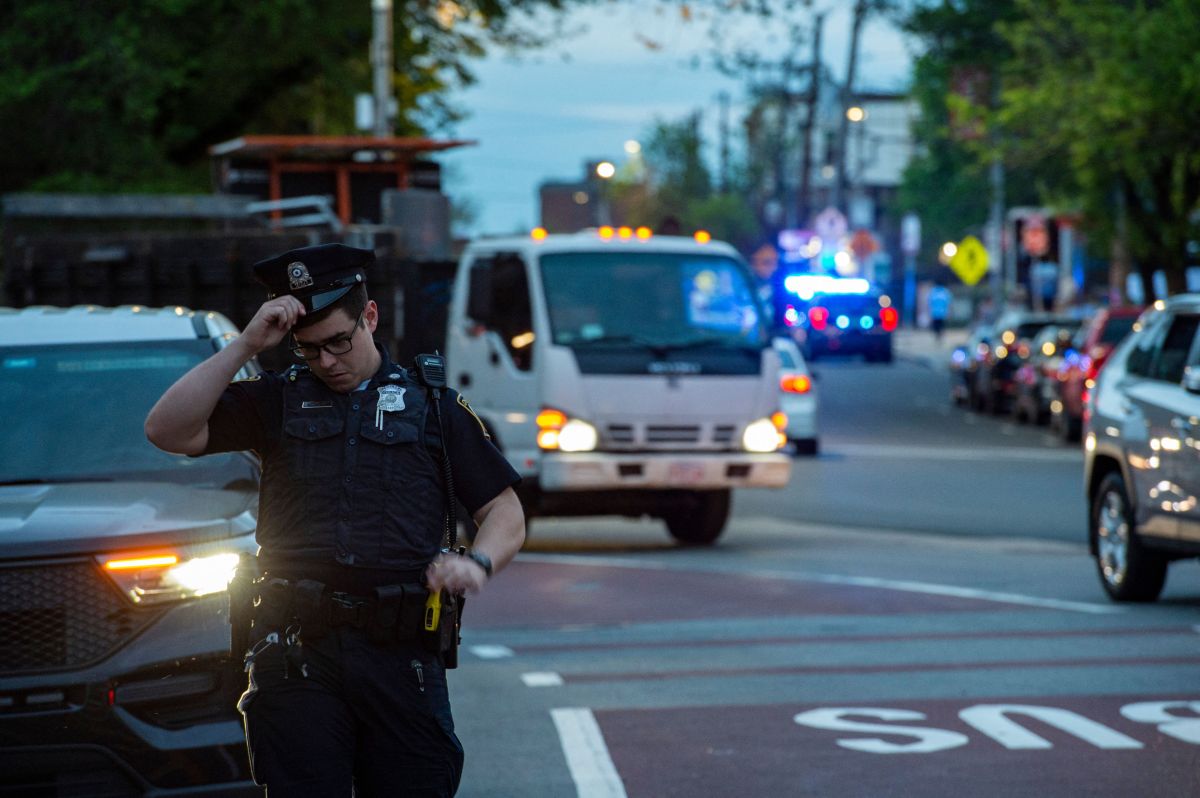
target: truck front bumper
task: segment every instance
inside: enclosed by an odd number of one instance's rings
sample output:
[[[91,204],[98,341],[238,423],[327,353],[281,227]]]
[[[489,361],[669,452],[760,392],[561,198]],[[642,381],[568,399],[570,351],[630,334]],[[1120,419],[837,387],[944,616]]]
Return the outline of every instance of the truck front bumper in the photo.
[[[783,453],[707,453],[588,452],[584,453],[556,453],[543,456],[540,472],[540,486],[548,491],[565,491],[627,489],[658,489],[708,490],[741,487],[785,487],[790,479],[791,459]]]

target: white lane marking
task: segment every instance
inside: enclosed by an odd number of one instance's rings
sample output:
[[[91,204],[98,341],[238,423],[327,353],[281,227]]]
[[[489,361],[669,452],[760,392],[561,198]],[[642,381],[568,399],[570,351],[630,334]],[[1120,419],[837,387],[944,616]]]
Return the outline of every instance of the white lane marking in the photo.
[[[1028,447],[993,447],[959,448],[953,447],[832,443],[825,441],[823,447],[827,453],[866,458],[911,460],[915,459],[973,461],[1014,461],[1029,460],[1055,462],[1083,462],[1082,451],[1058,449],[1047,449]]]
[[[1124,612],[1124,607],[1030,596],[1019,594],[904,580],[895,580],[867,577],[797,573],[792,577],[825,583],[867,587],[875,587],[893,590],[1037,607],[1073,611],[1094,614],[1112,614]],[[768,573],[763,575],[785,577],[789,575]]]
[[[555,672],[529,672],[521,675],[521,678],[524,684],[529,687],[542,687],[563,686],[563,681],[561,675]]]
[[[880,578],[804,572],[789,572],[756,570],[742,575],[751,577],[877,588],[977,600],[997,603],[1012,604],[1095,614],[1119,614],[1127,611],[1127,607],[1056,599],[907,580],[894,580]],[[522,553],[521,560],[551,562],[575,565],[635,568],[647,570],[668,570],[701,572],[707,569],[682,567],[622,558],[578,555],[565,555]],[[727,573],[713,568],[712,573]]]
[[[550,711],[558,732],[569,770],[575,783],[579,798],[626,798],[626,791],[613,762],[594,716],[588,708],[557,708]]]
[[[487,644],[488,645],[475,645],[469,647],[470,652],[475,656],[481,659],[498,659],[514,656],[514,651],[508,646]]]

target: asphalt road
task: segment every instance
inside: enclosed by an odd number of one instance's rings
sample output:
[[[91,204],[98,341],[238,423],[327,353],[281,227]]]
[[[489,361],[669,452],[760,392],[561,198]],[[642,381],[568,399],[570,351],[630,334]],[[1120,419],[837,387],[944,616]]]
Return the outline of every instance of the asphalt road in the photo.
[[[461,667],[451,674],[452,700],[468,759],[460,796],[619,798],[673,796],[1200,796],[1200,569],[1194,561],[1174,565],[1163,600],[1151,606],[1114,606],[1105,599],[1085,550],[1079,453],[1049,442],[1043,433],[950,408],[943,374],[912,362],[883,366],[821,362],[822,457],[799,461],[788,489],[739,493],[730,528],[713,549],[676,548],[658,522],[597,519],[534,522],[528,549],[478,597],[468,600]]]

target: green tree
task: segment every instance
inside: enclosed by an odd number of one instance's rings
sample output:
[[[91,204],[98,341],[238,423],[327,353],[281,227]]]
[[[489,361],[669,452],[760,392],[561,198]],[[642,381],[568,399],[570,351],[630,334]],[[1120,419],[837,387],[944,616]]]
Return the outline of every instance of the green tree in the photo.
[[[332,134],[352,132],[354,93],[370,90],[369,53],[372,23],[369,0],[258,0],[248,3],[225,0],[30,0],[0,4],[0,179],[0,191],[28,189],[113,190],[207,190],[207,146],[246,133],[299,133]],[[460,115],[447,99],[448,90],[472,82],[469,61],[490,46],[517,48],[540,45],[556,35],[557,27],[535,27],[535,21],[515,11],[562,8],[573,0],[467,0],[433,3],[422,0],[397,0],[394,13],[395,92],[399,107],[397,134],[417,134],[443,129]]]
[[[700,228],[709,231],[715,238],[727,241],[742,250],[748,250],[757,243],[762,231],[744,194],[736,189],[744,180],[737,178],[735,188],[725,193],[715,193],[710,172],[704,158],[705,143],[700,130],[700,117],[698,113],[678,121],[657,121],[644,138],[640,168],[621,172],[610,188],[616,221],[628,224],[647,224],[658,231],[664,229],[665,223],[676,222],[684,235]]]
[[[937,249],[946,240],[957,240],[969,232],[979,233],[988,216],[991,191],[988,168],[999,132],[990,113],[994,96],[993,83],[1012,56],[1012,49],[1001,34],[1000,25],[1018,18],[1020,11],[1013,0],[942,0],[933,4],[917,4],[899,21],[902,28],[920,41],[924,48],[914,65],[912,95],[920,110],[912,134],[921,147],[904,172],[899,194],[900,209],[917,213],[922,218],[922,263],[936,263]],[[1039,203],[1033,170],[1016,169],[1007,163],[1006,199],[1009,206]]]
[[[1050,3],[1016,0],[1022,16],[1000,29],[1015,53],[1006,70],[1001,121],[1010,132],[1013,156],[1028,159],[1059,158],[1069,169],[1069,178],[1054,187],[1073,197],[1094,234],[1109,238],[1127,228],[1127,246],[1142,272],[1147,287],[1153,270],[1163,269],[1171,293],[1184,290],[1188,242],[1196,237],[1196,214],[1200,206],[1200,14],[1191,0],[1056,0]]]

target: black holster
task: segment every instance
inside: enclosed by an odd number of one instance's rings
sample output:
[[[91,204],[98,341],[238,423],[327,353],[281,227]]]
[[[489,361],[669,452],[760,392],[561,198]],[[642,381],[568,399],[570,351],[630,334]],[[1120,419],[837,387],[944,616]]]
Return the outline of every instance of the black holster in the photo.
[[[458,663],[458,647],[461,641],[461,627],[462,611],[465,600],[465,596],[452,594],[443,590],[441,594],[441,605],[440,618],[436,629],[422,632],[422,642],[430,652],[441,656],[445,668],[450,669],[456,668]]]
[[[242,553],[227,591],[228,599],[228,617],[230,625],[230,657],[236,661],[241,659],[250,645],[250,636],[255,610],[255,600],[257,593],[256,581],[259,576],[257,559],[254,555]]]

